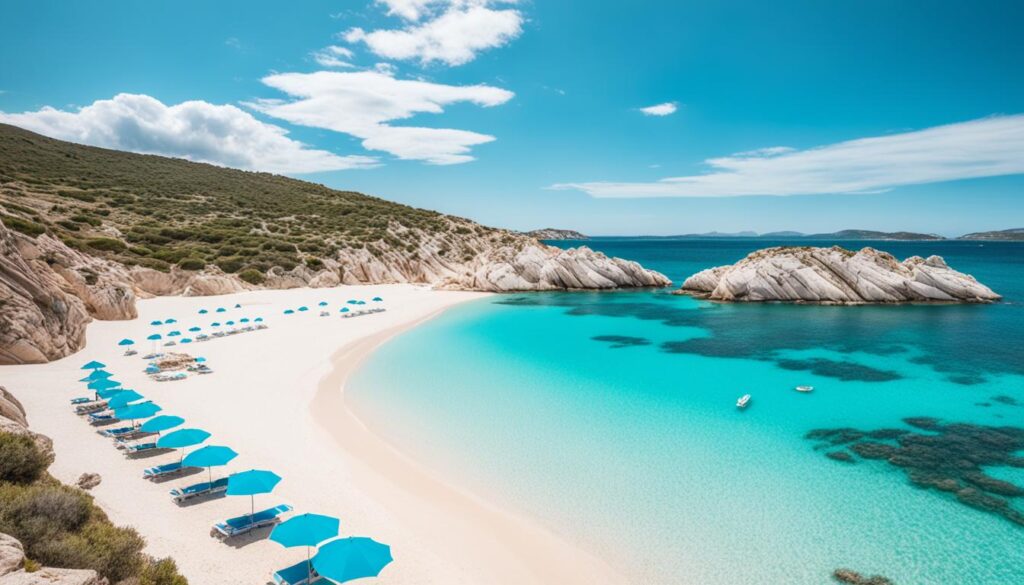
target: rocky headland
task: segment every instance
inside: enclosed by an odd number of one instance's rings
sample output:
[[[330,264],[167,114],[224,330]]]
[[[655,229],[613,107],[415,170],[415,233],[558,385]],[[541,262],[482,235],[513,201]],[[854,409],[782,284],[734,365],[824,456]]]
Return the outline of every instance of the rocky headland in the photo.
[[[916,256],[900,261],[890,254],[868,247],[856,252],[833,245],[829,248],[813,247],[774,247],[755,251],[736,264],[704,270],[686,279],[678,292],[718,301],[759,302],[791,302],[829,304],[909,303],[914,302],[980,303],[997,301],[1002,297],[972,277],[950,268],[941,257],[932,255],[926,259]]]

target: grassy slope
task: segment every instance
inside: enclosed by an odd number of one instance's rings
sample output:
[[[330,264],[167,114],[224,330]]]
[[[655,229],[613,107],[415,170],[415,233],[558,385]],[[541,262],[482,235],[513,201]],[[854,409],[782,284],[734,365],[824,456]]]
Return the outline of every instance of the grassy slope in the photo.
[[[278,266],[290,269],[302,261],[316,268],[320,258],[329,257],[342,248],[367,248],[373,253],[386,249],[403,249],[413,258],[423,234],[449,233],[455,238],[472,235],[507,241],[507,232],[480,226],[470,221],[276,175],[235,170],[177,159],[94,148],[47,138],[16,127],[0,124],[0,216],[8,227],[34,235],[47,231],[73,247],[108,256],[129,265],[137,264],[165,270],[175,263],[194,270],[213,263],[228,272],[254,273]],[[454,259],[464,254],[463,250],[451,250]]]

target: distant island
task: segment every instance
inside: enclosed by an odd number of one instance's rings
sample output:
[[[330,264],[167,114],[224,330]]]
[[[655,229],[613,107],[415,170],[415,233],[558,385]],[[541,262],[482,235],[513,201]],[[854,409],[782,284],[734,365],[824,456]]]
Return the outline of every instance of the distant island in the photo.
[[[1024,228],[1011,229],[995,231],[988,231],[972,233],[961,236],[957,239],[964,240],[1002,241],[1024,241]]]
[[[829,304],[876,304],[922,302],[967,303],[984,303],[1000,300],[1000,296],[971,276],[951,269],[940,256],[912,256],[901,262],[890,254],[868,247],[856,252],[839,247],[780,246],[757,250],[735,264],[706,269],[687,278],[678,292],[718,301],[751,302],[783,302]]]
[[[586,240],[590,237],[578,231],[565,229],[546,228],[525,232],[525,235],[533,237],[539,240]]]

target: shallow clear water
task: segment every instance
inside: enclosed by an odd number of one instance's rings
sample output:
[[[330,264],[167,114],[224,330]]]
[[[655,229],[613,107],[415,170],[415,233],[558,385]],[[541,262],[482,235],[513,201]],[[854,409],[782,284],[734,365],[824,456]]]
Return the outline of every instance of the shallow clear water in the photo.
[[[1024,387],[1024,244],[873,243],[901,257],[936,253],[1006,296],[1007,303],[985,306],[834,307],[712,304],[659,291],[506,295],[460,306],[388,343],[353,377],[348,396],[361,416],[388,439],[483,495],[528,515],[604,557],[639,583],[821,584],[837,566],[886,575],[901,584],[1007,584],[1024,582],[1024,527],[998,514],[969,507],[943,492],[915,487],[901,468],[873,459],[847,463],[829,459],[805,433],[815,428],[910,429],[901,419],[923,415],[973,425],[1024,427]],[[639,261],[679,281],[701,268],[733,262],[767,242],[755,240],[643,241],[594,239],[588,246]],[[1024,468],[986,467],[987,475],[1024,486]],[[754,395],[749,409],[738,411],[733,404],[744,392]],[[799,383],[816,386],[810,395],[792,391]],[[1024,497],[1010,498],[1010,506],[1024,512]]]

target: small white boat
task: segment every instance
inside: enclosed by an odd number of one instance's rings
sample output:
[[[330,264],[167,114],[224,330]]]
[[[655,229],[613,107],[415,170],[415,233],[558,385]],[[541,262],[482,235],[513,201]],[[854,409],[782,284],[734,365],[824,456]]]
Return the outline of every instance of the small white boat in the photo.
[[[796,385],[795,390],[799,392],[806,393],[812,392],[814,389],[814,387],[809,385],[800,385],[802,386],[797,386]]]
[[[737,400],[736,407],[742,409],[746,408],[749,403],[751,399],[751,394],[745,394]]]

